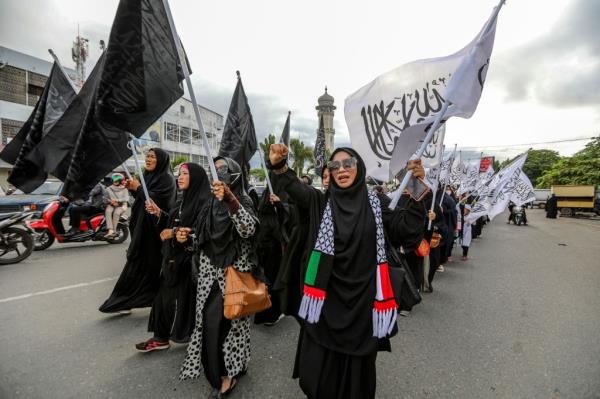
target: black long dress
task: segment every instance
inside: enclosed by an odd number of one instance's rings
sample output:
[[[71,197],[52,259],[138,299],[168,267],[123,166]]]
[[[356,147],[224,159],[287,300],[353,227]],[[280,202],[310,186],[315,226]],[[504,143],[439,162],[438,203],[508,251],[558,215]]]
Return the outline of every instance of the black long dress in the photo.
[[[160,287],[153,303],[148,325],[148,331],[154,333],[154,338],[163,341],[169,340],[181,343],[188,342],[193,332],[195,321],[197,281],[193,277],[192,267],[193,249],[191,243],[179,243],[174,237],[163,242],[162,247],[163,260],[160,281]],[[193,227],[199,214],[204,206],[208,206],[211,196],[210,184],[206,172],[200,165],[193,163],[184,164],[189,171],[190,184],[188,188],[182,192],[181,199],[171,211],[167,222],[163,228],[188,227]]]
[[[352,186],[346,189],[340,189],[332,178],[328,192],[323,201],[319,201],[311,207],[318,208],[329,199],[334,219],[335,258],[327,287],[327,295],[319,321],[314,324],[304,322],[301,331],[294,374],[298,376],[302,390],[310,398],[357,398],[366,399],[375,397],[376,377],[375,363],[378,350],[390,350],[389,338],[378,339],[373,336],[372,311],[376,288],[376,222],[369,204],[365,179],[365,166],[359,155],[352,148],[337,149],[332,156],[343,150],[358,159],[357,176]],[[421,235],[424,216],[420,211],[410,206],[405,209],[390,210],[382,206],[383,223],[391,245],[398,247],[403,244],[403,239]],[[322,212],[315,213],[310,211],[310,226],[305,252],[311,253],[317,236]],[[288,171],[277,177],[287,180],[289,185],[296,185],[294,172]],[[305,274],[306,262],[301,275]],[[308,259],[307,253],[302,258]],[[301,198],[294,199],[300,202]]]
[[[256,240],[259,264],[263,267],[272,304],[270,308],[256,314],[254,318],[254,324],[271,323],[277,321],[282,313],[281,309],[280,292],[275,290],[274,286],[280,269],[284,252],[287,248],[289,241],[289,233],[294,223],[291,219],[293,215],[293,204],[289,203],[288,195],[278,182],[273,184],[274,194],[278,196],[281,201],[270,203],[270,190],[265,190],[259,203],[258,214],[260,225]],[[274,173],[270,172],[271,180]]]
[[[151,306],[159,288],[160,282],[161,258],[161,246],[159,226],[157,217],[149,214],[145,210],[145,197],[141,187],[133,194],[135,199],[131,212],[129,227],[131,234],[131,240],[127,253],[127,259],[123,270],[110,296],[99,308],[100,312],[109,313]],[[151,172],[144,172],[144,178],[151,198],[162,210],[171,208],[175,197],[175,181],[170,169],[169,155],[158,147],[151,150],[156,154],[157,162],[155,169]]]

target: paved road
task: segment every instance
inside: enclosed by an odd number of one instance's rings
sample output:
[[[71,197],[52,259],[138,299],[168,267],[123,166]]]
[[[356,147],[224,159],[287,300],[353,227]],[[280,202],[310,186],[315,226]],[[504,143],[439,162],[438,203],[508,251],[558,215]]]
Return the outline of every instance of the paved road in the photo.
[[[435,293],[427,295],[410,317],[401,319],[400,333],[393,341],[393,353],[382,353],[378,359],[378,398],[600,398],[600,221],[567,219],[547,220],[540,211],[532,210],[528,227],[507,226],[502,216],[484,230],[482,238],[473,241],[469,262],[453,262],[434,282]],[[176,398],[205,397],[209,389],[203,380],[179,383],[177,373],[185,352],[185,346],[178,345],[167,351],[142,355],[135,352],[133,344],[146,338],[147,310],[134,311],[133,315],[108,317],[95,310],[109,293],[122,267],[125,246],[94,245],[54,247],[19,264],[0,268],[0,398]],[[275,328],[255,327],[252,332],[253,356],[249,371],[232,398],[302,398],[297,382],[290,378],[297,335],[296,323],[287,317]]]

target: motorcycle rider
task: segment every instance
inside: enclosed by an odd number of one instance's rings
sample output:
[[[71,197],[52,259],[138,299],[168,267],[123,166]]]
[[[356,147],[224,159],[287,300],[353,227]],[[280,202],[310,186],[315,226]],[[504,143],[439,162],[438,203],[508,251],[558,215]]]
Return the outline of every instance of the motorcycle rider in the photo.
[[[87,200],[80,205],[73,203],[69,210],[70,222],[70,229],[63,236],[73,236],[81,233],[79,226],[83,217],[104,213],[106,203],[105,202],[105,197],[104,188],[101,183],[97,183],[91,191]],[[69,199],[61,195],[60,200],[68,203]]]
[[[516,205],[511,201],[510,200],[508,207],[509,212],[509,216],[507,224],[509,224],[512,220],[514,223],[514,218],[515,212],[514,214],[514,209]],[[526,208],[525,206],[521,206],[520,208],[522,212],[523,216],[523,224],[527,226],[527,221]]]

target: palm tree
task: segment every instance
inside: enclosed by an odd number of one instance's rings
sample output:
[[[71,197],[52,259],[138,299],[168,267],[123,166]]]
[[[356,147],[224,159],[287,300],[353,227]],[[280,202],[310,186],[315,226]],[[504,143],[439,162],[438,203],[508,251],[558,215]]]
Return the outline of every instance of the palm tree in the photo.
[[[271,144],[275,144],[276,140],[275,135],[271,134],[269,134],[260,145],[261,148],[266,157],[267,156],[268,156]]]
[[[290,139],[290,151],[293,155],[292,169],[296,171],[299,176],[303,174],[305,164],[308,160],[309,163],[313,158],[313,151],[312,147],[305,146],[303,142],[298,139]]]

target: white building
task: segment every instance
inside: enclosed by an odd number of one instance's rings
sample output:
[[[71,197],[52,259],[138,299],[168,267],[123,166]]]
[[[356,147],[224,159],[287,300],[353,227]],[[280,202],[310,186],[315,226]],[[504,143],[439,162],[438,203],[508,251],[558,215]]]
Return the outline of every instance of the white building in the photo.
[[[319,119],[323,116],[324,127],[325,133],[325,149],[330,152],[332,152],[334,148],[334,142],[335,130],[333,125],[333,121],[336,108],[334,104],[334,99],[327,91],[327,87],[325,87],[325,93],[318,98],[318,104],[315,109],[319,112],[317,115]],[[318,135],[318,128],[317,133]]]
[[[183,97],[175,102],[154,124],[150,126],[145,134],[141,137],[140,141],[144,149],[159,147],[168,152],[172,160],[178,157],[185,157],[187,160],[201,164],[208,172],[209,157],[205,153],[191,100]],[[199,106],[204,129],[206,133],[213,157],[217,155],[222,136],[224,120],[223,116],[203,106]],[[133,165],[132,160],[127,163]]]

